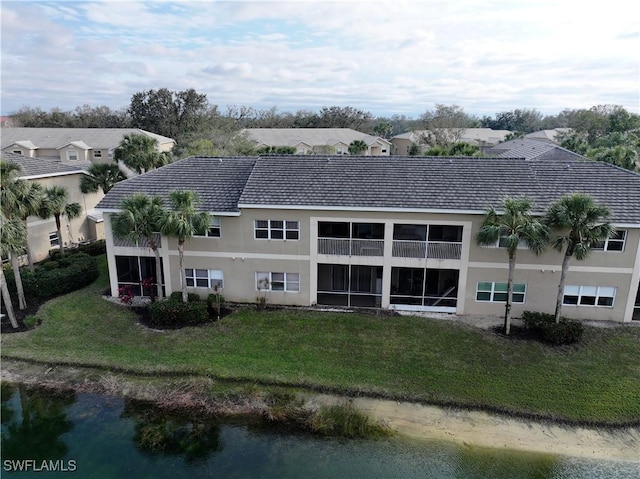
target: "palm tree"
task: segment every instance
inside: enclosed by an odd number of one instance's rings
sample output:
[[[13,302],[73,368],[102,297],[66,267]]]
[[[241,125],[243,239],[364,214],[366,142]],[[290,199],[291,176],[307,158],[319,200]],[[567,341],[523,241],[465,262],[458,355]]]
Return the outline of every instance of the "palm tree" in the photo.
[[[481,245],[490,245],[498,242],[506,247],[508,255],[509,265],[507,287],[507,300],[505,306],[504,331],[506,335],[510,335],[511,319],[511,310],[513,294],[513,284],[518,246],[523,243],[536,254],[540,254],[547,246],[549,239],[549,228],[541,221],[532,216],[533,202],[528,197],[514,198],[503,198],[502,207],[503,212],[498,212],[492,207],[487,208],[483,222],[476,235],[476,242]]]
[[[161,264],[161,260],[157,244],[154,237],[154,233],[159,231],[162,217],[166,214],[160,198],[155,196],[150,196],[144,193],[137,193],[122,200],[121,212],[112,216],[112,230],[117,237],[130,239],[138,244],[143,238],[155,254],[156,269],[157,297],[162,298],[162,286],[163,282]]]
[[[26,229],[22,221],[18,219],[9,219],[5,217],[4,213],[0,212],[0,256],[9,255],[13,258],[16,254],[20,252],[20,248],[23,247],[26,240]],[[5,308],[13,328],[18,328],[18,324],[16,318],[3,269],[0,264],[0,287]],[[16,280],[16,287],[19,284],[19,298],[21,293],[24,298],[24,293],[20,291],[22,287],[21,281],[17,275]]]
[[[209,216],[206,212],[198,212],[196,208],[198,201],[198,197],[196,193],[192,191],[175,191],[169,192],[169,198],[171,209],[162,217],[160,227],[161,231],[164,235],[176,237],[178,241],[180,280],[183,302],[187,302],[188,298],[186,287],[185,273],[184,268],[184,242],[196,234],[202,233],[208,229],[210,221]]]
[[[367,150],[367,144],[362,140],[355,140],[350,143],[350,144],[348,148],[349,154],[352,155],[357,155],[361,154]]]
[[[125,175],[120,169],[117,164],[112,164],[101,163],[97,164],[92,164],[87,171],[88,174],[82,176],[80,180],[80,191],[85,194],[90,193],[94,193],[101,189],[105,195],[117,182],[127,179]]]
[[[123,139],[115,150],[114,155],[115,162],[121,161],[124,165],[140,174],[150,170],[164,165],[170,162],[170,156],[166,153],[157,151],[157,141],[147,135],[133,133],[128,135],[124,135]]]
[[[579,262],[588,256],[594,244],[606,240],[616,231],[609,223],[603,222],[609,216],[610,212],[606,206],[596,204],[591,196],[581,193],[574,193],[565,196],[549,205],[545,219],[547,225],[562,232],[552,243],[553,247],[559,251],[564,251],[561,274],[556,303],[555,314],[555,322],[559,324],[564,294],[565,283],[570,261],[574,256]]]
[[[78,203],[68,203],[68,192],[66,188],[62,186],[55,185],[44,189],[45,197],[38,214],[42,219],[47,219],[53,216],[56,222],[57,234],[61,253],[64,257],[64,244],[62,238],[61,217],[65,215],[69,221],[80,216],[83,207]]]

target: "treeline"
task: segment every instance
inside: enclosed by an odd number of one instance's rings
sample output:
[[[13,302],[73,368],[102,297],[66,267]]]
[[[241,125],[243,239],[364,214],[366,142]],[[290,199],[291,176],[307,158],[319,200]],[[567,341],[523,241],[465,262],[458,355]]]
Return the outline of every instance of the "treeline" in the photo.
[[[47,112],[37,107],[26,106],[11,114],[10,126],[38,127],[140,128],[177,140],[176,155],[204,155],[255,154],[254,144],[239,132],[244,128],[351,128],[362,132],[387,138],[413,130],[439,131],[481,127],[513,131],[512,138],[543,129],[566,128],[573,130],[561,138],[561,145],[573,151],[601,161],[608,161],[630,169],[637,168],[640,149],[640,116],[615,105],[600,105],[587,109],[566,109],[555,115],[545,115],[534,109],[525,108],[499,112],[492,116],[478,116],[466,113],[460,106],[439,104],[415,119],[404,115],[375,116],[370,112],[349,106],[326,106],[317,111],[302,109],[295,112],[284,112],[275,107],[264,109],[233,105],[229,106],[223,111],[217,105],[209,103],[207,96],[192,89],[177,92],[162,88],[134,93],[128,108],[114,110],[106,106],[92,107],[87,104],[66,112],[57,108]],[[435,133],[429,136],[432,146],[450,146],[450,135],[441,138]]]

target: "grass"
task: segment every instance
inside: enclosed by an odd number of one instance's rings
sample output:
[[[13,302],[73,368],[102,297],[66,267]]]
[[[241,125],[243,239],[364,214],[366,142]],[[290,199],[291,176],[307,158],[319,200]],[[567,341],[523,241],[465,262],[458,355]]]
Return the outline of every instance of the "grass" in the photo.
[[[126,308],[103,300],[100,296],[107,284],[106,260],[101,259],[101,277],[87,288],[47,302],[37,313],[42,325],[28,332],[2,335],[2,355],[6,357],[120,369],[143,374],[194,374],[256,383],[307,387],[315,390],[396,398],[435,404],[469,406],[521,415],[584,423],[615,424],[640,424],[640,327],[586,328],[581,344],[556,348],[535,342],[510,340],[480,329],[443,321],[412,317],[378,317],[367,314],[278,310],[258,312],[253,308],[239,310],[218,322],[204,326],[159,332],[140,327],[134,314]]]

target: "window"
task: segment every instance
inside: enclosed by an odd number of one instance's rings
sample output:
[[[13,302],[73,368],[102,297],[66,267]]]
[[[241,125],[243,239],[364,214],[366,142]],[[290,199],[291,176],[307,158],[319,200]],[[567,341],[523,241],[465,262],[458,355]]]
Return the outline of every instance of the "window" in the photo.
[[[480,282],[477,284],[476,301],[481,302],[507,302],[507,283],[495,282]],[[512,303],[525,303],[526,284],[520,284],[514,283],[513,288]]]
[[[616,230],[612,236],[606,240],[601,242],[595,243],[592,248],[595,250],[608,251],[623,251],[627,232],[626,230]]]
[[[255,239],[276,239],[299,240],[300,232],[299,221],[267,220],[255,220]]]
[[[100,150],[94,150],[93,153],[93,157],[96,158],[102,158],[102,151]]]
[[[13,153],[16,154],[22,155],[22,151],[20,150],[13,150]]]
[[[207,288],[222,290],[223,288],[223,272],[219,270],[193,269],[187,268],[185,272],[186,283],[188,287]]]
[[[566,285],[564,291],[563,304],[568,305],[592,306],[607,307],[613,307],[616,290],[616,288],[612,287],[585,286]]]
[[[49,237],[50,247],[59,247],[60,245],[59,239],[58,236],[57,231],[55,231],[49,233]]]
[[[78,161],[78,152],[75,150],[68,150],[67,153],[67,159],[70,161]]]
[[[208,230],[203,233],[205,234],[199,235],[195,236],[200,236],[220,238],[221,236],[221,222],[220,218],[216,217],[210,217],[210,224]]]
[[[300,292],[300,275],[296,273],[268,272],[256,272],[256,289],[260,291],[275,291],[296,292]]]

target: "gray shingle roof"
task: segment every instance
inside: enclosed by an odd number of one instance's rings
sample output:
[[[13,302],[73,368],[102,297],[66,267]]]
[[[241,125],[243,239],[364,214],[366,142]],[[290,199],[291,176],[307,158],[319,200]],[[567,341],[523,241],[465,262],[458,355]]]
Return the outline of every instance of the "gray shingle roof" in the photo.
[[[312,146],[332,146],[336,144],[341,143],[348,145],[355,140],[360,140],[365,142],[369,146],[377,142],[380,143],[390,144],[387,140],[348,128],[249,128],[242,131],[248,133],[249,137],[260,144],[272,146],[295,146],[302,143]]]
[[[640,175],[605,163],[590,161],[576,155],[565,160],[545,155],[534,161],[516,158],[370,157],[347,157],[295,156],[252,158],[189,158],[119,184],[99,203],[98,208],[117,208],[124,197],[136,191],[143,191],[163,195],[173,189],[194,189],[204,200],[203,209],[210,211],[236,211],[244,207],[345,208],[376,210],[385,209],[400,209],[480,212],[490,205],[499,208],[503,197],[527,195],[532,198],[541,212],[553,201],[568,193],[581,192],[590,194],[596,201],[608,205],[612,213],[611,222],[640,224]]]
[[[550,142],[539,139],[522,138],[504,142],[485,150],[484,154],[488,156],[495,156],[504,158],[511,157],[521,157],[529,160],[538,159],[542,157],[553,158],[560,160],[564,160],[580,158],[585,158],[580,155]]]
[[[125,134],[137,133],[149,136],[157,140],[160,144],[167,143],[176,143],[173,139],[135,128],[21,128],[3,127],[0,131],[2,139],[0,145],[4,148],[18,141],[28,140],[40,149],[57,149],[75,141],[82,141],[92,149],[107,149],[117,147]]]
[[[43,158],[34,158],[9,152],[2,152],[1,157],[6,160],[18,164],[22,172],[21,177],[40,177],[54,175],[80,173],[84,171],[78,167],[64,165],[59,161]]]
[[[197,193],[200,199],[199,210],[211,212],[238,212],[238,200],[256,160],[255,158],[223,158],[191,157],[170,164],[142,175],[117,183],[99,203],[96,209],[118,209],[123,199],[137,192],[160,196],[167,203],[168,192],[175,190],[191,190]]]

